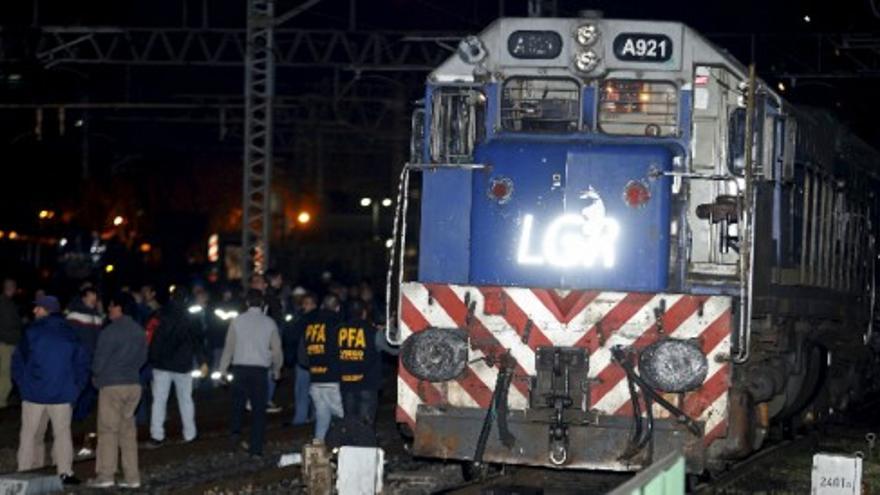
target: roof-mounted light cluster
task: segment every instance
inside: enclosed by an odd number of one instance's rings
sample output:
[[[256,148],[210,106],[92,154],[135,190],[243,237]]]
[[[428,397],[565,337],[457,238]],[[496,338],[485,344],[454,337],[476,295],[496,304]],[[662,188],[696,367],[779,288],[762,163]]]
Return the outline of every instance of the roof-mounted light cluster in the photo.
[[[578,44],[583,47],[588,47],[595,43],[599,36],[598,28],[593,24],[588,23],[578,27],[576,31],[576,39]]]
[[[574,32],[574,37],[577,44],[580,48],[575,52],[574,59],[574,66],[580,72],[588,73],[593,71],[599,65],[600,59],[598,51],[595,47],[600,37],[600,32],[596,24],[590,22],[579,25]]]

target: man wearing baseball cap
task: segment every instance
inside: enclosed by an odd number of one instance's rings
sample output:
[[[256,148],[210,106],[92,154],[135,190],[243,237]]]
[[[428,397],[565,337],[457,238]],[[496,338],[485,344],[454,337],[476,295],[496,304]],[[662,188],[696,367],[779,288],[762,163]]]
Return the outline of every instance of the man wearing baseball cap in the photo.
[[[53,425],[53,456],[58,474],[64,484],[80,484],[72,472],[73,450],[70,425],[73,404],[87,383],[91,358],[87,349],[80,341],[76,333],[60,314],[61,307],[57,297],[43,294],[34,301],[34,321],[25,332],[13,356],[13,378],[19,388],[22,400],[22,422],[18,455],[18,470],[23,471],[40,468],[44,465],[44,440],[48,421]]]

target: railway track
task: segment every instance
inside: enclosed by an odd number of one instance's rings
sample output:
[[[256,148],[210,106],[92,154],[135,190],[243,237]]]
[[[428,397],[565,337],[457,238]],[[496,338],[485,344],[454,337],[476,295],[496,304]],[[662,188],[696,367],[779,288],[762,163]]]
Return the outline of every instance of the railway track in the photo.
[[[817,434],[813,433],[790,440],[784,440],[764,448],[757,453],[743,460],[736,463],[719,475],[696,485],[692,492],[699,495],[717,493],[722,493],[726,490],[731,490],[732,486],[746,477],[757,467],[764,466],[767,459],[810,445],[815,445],[818,438]]]
[[[610,491],[631,477],[630,473],[573,471],[565,471],[532,467],[509,467],[504,471],[490,476],[482,480],[466,482],[434,492],[435,494],[454,495],[516,495],[549,494],[557,495],[603,493]]]
[[[777,459],[784,458],[788,453],[800,452],[804,449],[815,451],[817,446],[821,444],[823,436],[827,438],[820,429],[814,429],[796,438],[778,442],[762,449],[755,454],[735,464],[719,475],[708,481],[698,484],[695,488],[694,493],[698,494],[719,493],[734,490],[734,486],[740,483],[750,475],[754,473],[755,468],[766,468],[768,459],[773,458]],[[844,426],[850,428],[863,424],[870,425],[874,420],[877,408],[880,404],[880,396],[874,396],[869,399],[844,415],[834,417],[824,427]],[[742,489],[737,489],[737,493],[742,493]]]

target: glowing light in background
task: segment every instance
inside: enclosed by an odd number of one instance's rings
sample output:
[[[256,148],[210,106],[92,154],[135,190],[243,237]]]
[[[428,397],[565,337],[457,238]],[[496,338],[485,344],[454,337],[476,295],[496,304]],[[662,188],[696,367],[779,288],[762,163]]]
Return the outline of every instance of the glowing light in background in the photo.
[[[309,212],[305,211],[301,211],[297,216],[297,222],[302,225],[308,224],[311,220],[311,215]]]
[[[219,259],[219,235],[215,233],[209,236],[208,243],[208,251],[207,253],[208,261],[212,263],[216,263]]]
[[[119,226],[123,224],[124,222],[124,218],[121,216],[115,216],[112,222],[114,226]]]

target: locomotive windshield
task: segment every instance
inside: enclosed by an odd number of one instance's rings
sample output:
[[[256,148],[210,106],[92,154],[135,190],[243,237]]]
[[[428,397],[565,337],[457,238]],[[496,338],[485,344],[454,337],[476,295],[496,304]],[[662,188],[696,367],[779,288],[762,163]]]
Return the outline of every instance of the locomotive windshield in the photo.
[[[603,132],[610,134],[641,136],[673,136],[677,134],[678,92],[674,84],[666,82],[612,79],[602,82],[600,93],[599,126]]]
[[[501,111],[502,126],[506,130],[520,132],[577,132],[580,118],[580,89],[576,80],[553,78],[542,79],[519,77],[508,79],[504,84],[502,92]]]

